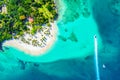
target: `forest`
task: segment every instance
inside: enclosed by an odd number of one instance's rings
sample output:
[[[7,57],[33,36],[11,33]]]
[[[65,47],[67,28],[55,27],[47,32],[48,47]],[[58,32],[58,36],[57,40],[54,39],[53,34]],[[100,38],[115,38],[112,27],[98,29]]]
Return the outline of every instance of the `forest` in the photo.
[[[50,25],[50,22],[52,22],[56,19],[57,19],[58,14],[57,13],[56,6],[54,2],[54,0],[1,0],[0,3],[0,42],[14,38],[19,38],[19,37],[24,35],[25,31],[27,33],[34,34],[37,32],[35,31],[42,29],[42,25]],[[26,27],[28,26],[32,26],[32,30],[30,30],[30,29]]]

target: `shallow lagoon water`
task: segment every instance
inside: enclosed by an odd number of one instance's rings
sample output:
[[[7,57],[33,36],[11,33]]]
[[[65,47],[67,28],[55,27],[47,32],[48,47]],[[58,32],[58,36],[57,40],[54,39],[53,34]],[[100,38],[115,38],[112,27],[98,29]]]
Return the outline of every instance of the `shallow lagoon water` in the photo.
[[[59,32],[57,38],[58,38],[56,43],[55,44],[45,55],[37,57],[33,57],[26,54],[14,48],[4,48],[4,52],[0,52],[0,62],[1,60],[0,67],[0,75],[1,75],[0,79],[3,80],[55,80],[95,80],[96,76],[94,64],[94,41],[93,43],[94,37],[92,37],[96,34],[98,38],[99,44],[99,54],[98,59],[99,57],[99,62],[100,76],[101,80],[120,80],[119,73],[120,75],[120,61],[119,56],[120,56],[119,52],[120,48],[119,49],[120,40],[119,36],[120,36],[119,28],[120,24],[120,20],[119,16],[113,15],[107,7],[107,5],[110,0],[105,0],[107,1],[101,0],[99,3],[99,0],[93,0],[95,1],[95,3],[92,8],[92,15],[86,18],[82,17],[82,15],[73,17],[74,14],[71,14],[66,16],[65,14],[62,15],[63,19],[62,18],[57,21],[58,29],[59,27]],[[71,7],[69,11],[72,12],[71,10],[73,10],[80,14],[78,9],[75,10]],[[71,3],[72,6],[79,4],[74,1],[81,1],[79,0],[72,1],[76,3]],[[68,0],[60,0],[65,2],[63,3],[66,4]],[[103,64],[107,67],[106,68],[102,68]],[[13,73],[15,74],[10,74]]]

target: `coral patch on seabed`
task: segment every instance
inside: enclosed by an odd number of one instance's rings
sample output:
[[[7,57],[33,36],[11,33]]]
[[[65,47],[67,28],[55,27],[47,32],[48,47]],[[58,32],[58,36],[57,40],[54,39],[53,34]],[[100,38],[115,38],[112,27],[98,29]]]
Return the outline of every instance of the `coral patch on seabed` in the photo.
[[[108,6],[111,12],[115,15],[120,16],[120,0],[110,0],[110,3],[109,1]]]

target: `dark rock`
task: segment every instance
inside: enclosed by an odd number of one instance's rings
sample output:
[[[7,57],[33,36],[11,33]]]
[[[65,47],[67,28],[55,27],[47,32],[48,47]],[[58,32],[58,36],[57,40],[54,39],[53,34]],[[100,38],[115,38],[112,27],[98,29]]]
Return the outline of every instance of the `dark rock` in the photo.
[[[2,42],[0,42],[0,51],[4,51],[2,48]]]
[[[27,62],[25,62],[19,59],[18,61],[20,65],[20,67],[22,70],[26,70],[25,69]]]
[[[34,63],[35,68],[36,67],[39,67],[39,64],[38,63]]]

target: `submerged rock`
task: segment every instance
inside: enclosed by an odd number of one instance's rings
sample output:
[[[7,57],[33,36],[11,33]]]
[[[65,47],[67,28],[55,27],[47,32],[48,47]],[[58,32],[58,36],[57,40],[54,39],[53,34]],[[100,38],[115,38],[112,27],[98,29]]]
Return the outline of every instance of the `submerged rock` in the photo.
[[[18,61],[20,65],[20,69],[25,70],[27,62],[21,61],[23,60],[18,60]]]
[[[63,41],[67,41],[67,39],[63,36],[59,35],[58,37]]]
[[[78,40],[75,34],[74,33],[73,31],[70,36],[67,38],[70,39],[71,41],[78,42]]]

